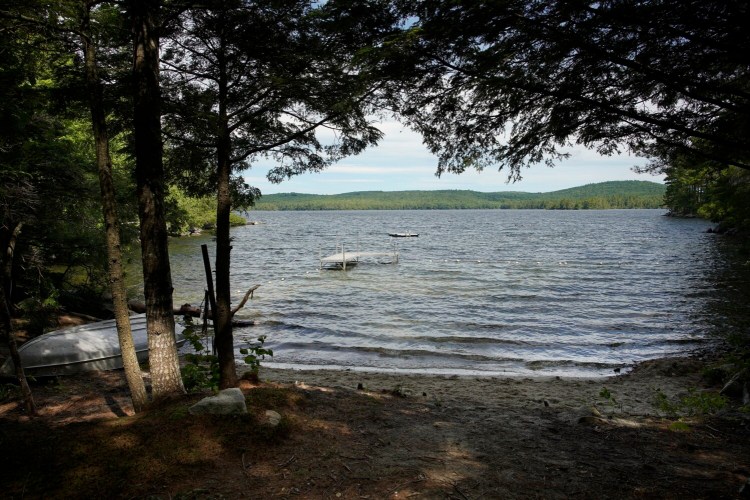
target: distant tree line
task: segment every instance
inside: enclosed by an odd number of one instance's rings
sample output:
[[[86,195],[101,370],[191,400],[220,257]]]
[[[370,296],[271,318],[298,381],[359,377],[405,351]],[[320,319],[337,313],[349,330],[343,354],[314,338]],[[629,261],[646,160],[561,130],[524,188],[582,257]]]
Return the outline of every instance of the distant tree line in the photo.
[[[494,193],[454,190],[378,192],[361,192],[336,195],[313,195],[293,193],[264,196],[256,202],[256,209],[263,210],[418,210],[441,209],[538,209],[561,210],[656,208],[664,207],[664,185],[645,181],[615,181],[588,185],[549,193],[501,192]]]

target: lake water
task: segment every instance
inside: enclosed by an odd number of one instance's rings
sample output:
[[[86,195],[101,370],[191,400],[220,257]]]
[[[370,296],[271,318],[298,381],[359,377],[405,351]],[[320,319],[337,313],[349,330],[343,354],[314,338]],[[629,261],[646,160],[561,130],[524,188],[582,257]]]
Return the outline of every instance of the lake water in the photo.
[[[289,368],[331,368],[453,374],[565,375],[570,376],[612,375],[614,368],[628,369],[634,362],[692,351],[704,346],[739,321],[733,297],[747,288],[747,277],[734,271],[736,263],[715,235],[706,234],[707,221],[662,217],[662,210],[568,211],[460,210],[452,211],[373,211],[251,212],[250,218],[263,223],[233,229],[232,279],[235,304],[253,284],[261,284],[253,299],[237,316],[256,321],[256,326],[234,329],[238,349],[263,334],[276,355],[264,365]],[[201,302],[205,284],[199,244],[208,243],[213,257],[213,242],[208,236],[171,240],[175,304]],[[362,264],[346,271],[319,270],[319,256],[334,253],[337,241],[348,250],[389,251],[396,244],[401,257],[397,264]],[[389,238],[389,232],[416,232],[417,238]]]

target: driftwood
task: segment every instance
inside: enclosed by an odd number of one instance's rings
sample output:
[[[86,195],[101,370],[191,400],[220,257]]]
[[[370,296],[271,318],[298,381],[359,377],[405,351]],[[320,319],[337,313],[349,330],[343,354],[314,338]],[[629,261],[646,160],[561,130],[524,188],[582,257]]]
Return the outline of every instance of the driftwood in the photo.
[[[190,304],[183,304],[182,306],[173,308],[173,314],[182,316],[201,317],[202,313],[201,308]],[[246,293],[239,305],[231,311],[233,317],[246,303],[248,299],[252,297],[254,291],[260,287],[259,283],[250,288]],[[133,300],[128,302],[128,307],[133,311],[137,313],[146,313],[146,307],[145,303]],[[251,320],[233,320],[233,326],[250,326],[255,323]],[[208,319],[213,319],[213,311],[209,310],[207,315]]]
[[[193,306],[190,304],[185,304],[178,308],[173,308],[173,314],[178,315],[197,317],[201,317],[201,310],[199,307]],[[128,301],[128,306],[131,311],[138,313],[146,313],[146,307],[145,303],[134,300]]]

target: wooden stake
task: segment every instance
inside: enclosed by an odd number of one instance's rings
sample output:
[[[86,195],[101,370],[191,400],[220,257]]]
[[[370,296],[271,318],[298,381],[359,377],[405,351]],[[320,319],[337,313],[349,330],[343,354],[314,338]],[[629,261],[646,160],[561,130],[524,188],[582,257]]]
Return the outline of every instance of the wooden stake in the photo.
[[[202,244],[201,247],[203,258],[205,272],[210,303],[212,314],[216,309],[216,298],[214,290],[212,273],[210,261],[207,246],[206,244]]]

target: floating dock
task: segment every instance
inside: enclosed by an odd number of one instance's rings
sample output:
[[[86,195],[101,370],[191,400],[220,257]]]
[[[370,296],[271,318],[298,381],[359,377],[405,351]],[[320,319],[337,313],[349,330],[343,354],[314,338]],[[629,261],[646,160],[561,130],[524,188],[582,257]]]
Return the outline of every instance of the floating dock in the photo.
[[[320,269],[337,269],[344,270],[355,266],[363,262],[373,262],[385,264],[393,264],[398,263],[399,255],[398,251],[384,252],[374,252],[356,251],[348,252],[344,250],[343,245],[337,245],[337,253],[324,257],[320,257]]]

